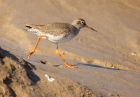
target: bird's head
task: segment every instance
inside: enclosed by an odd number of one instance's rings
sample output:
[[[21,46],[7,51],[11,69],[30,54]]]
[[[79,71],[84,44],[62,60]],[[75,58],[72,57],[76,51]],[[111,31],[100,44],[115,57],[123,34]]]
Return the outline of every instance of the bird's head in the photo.
[[[72,22],[72,25],[79,29],[84,28],[85,27],[97,32],[95,29],[87,25],[85,20],[81,18],[77,19]]]

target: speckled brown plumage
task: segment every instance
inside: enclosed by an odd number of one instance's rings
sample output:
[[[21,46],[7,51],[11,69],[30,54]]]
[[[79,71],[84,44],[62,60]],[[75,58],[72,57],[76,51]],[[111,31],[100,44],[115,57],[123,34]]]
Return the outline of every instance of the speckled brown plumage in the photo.
[[[51,23],[53,24],[40,25],[36,25],[30,24],[32,25],[27,25],[25,26],[30,26],[32,28],[38,29],[40,31],[45,34],[46,33],[47,33],[51,34],[55,36],[60,34],[64,34],[67,35],[72,32],[76,32],[74,31],[78,30],[76,27],[70,24],[66,23]]]

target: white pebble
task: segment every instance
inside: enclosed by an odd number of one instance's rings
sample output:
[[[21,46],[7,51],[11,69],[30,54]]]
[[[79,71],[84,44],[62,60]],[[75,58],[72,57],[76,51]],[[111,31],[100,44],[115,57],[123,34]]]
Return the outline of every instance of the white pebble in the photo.
[[[55,79],[46,74],[45,75],[45,76],[49,82],[53,82]]]

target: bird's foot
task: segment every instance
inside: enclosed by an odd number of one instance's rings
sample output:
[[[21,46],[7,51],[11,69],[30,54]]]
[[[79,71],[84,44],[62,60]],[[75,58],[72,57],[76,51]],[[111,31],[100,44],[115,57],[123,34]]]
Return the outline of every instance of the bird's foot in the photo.
[[[35,52],[35,50],[33,49],[29,51],[27,55],[27,58],[30,59],[31,57]]]
[[[66,63],[64,63],[64,67],[73,69],[74,68],[79,68],[77,66],[72,64]]]

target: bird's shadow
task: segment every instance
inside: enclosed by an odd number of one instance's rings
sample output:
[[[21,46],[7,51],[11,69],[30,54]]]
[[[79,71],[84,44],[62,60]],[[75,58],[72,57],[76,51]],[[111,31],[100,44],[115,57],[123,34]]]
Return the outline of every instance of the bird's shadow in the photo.
[[[101,66],[94,64],[87,64],[81,63],[77,63],[77,66],[86,66],[94,68],[99,68],[112,70],[122,70],[118,68],[112,68]]]
[[[113,67],[115,68],[113,68],[109,67],[111,68],[107,67],[101,66],[94,64],[86,64],[82,63],[78,63],[74,65],[78,66],[76,67],[86,66],[86,67],[99,68],[111,70],[123,70],[121,69]],[[60,64],[58,65],[52,65],[55,67],[62,67],[64,65]]]
[[[3,57],[8,57],[17,62],[26,72],[28,77],[31,81],[32,86],[33,85],[37,83],[40,79],[38,75],[37,75],[33,72],[34,71],[32,70],[37,68],[32,64],[28,62],[21,58],[19,58],[14,55],[8,51],[3,49],[3,48],[0,47],[0,59],[5,58]]]

